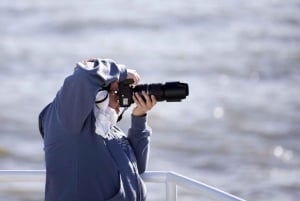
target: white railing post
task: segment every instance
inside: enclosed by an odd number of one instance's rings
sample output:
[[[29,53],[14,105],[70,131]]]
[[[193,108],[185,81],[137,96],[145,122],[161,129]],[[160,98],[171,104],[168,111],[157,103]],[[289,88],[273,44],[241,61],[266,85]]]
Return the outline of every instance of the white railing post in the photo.
[[[177,185],[175,183],[169,182],[167,180],[166,185],[166,201],[177,201]]]

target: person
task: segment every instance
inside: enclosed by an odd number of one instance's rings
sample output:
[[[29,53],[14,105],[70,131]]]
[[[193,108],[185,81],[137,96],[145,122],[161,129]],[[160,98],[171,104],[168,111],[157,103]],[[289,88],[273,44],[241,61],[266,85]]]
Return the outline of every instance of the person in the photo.
[[[65,79],[62,86],[51,103],[44,108],[39,115],[39,129],[44,141],[45,162],[46,170],[45,201],[144,201],[146,197],[146,188],[140,176],[146,169],[149,156],[149,146],[151,130],[147,123],[147,114],[156,104],[155,96],[148,96],[144,91],[140,94],[134,93],[133,98],[135,104],[131,116],[131,125],[126,136],[116,125],[117,119],[121,109],[118,100],[118,83],[126,79],[134,79],[134,84],[138,84],[140,78],[137,72],[109,59],[90,59],[85,61],[78,62],[72,74]]]

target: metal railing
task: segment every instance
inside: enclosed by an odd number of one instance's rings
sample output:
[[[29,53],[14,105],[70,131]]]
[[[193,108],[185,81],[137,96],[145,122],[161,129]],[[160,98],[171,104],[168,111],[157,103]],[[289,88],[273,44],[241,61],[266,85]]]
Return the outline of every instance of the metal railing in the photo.
[[[149,172],[145,172],[142,176],[142,177],[145,182],[154,183],[165,183],[166,185],[166,201],[176,201],[177,199],[177,187],[179,186],[187,189],[193,192],[197,192],[208,198],[212,200],[221,201],[246,201],[236,196],[235,196],[216,188],[209,185],[203,183],[173,172],[155,172],[151,171]]]
[[[145,182],[152,183],[165,183],[166,187],[166,201],[177,201],[177,195],[178,197],[177,188],[179,186],[185,188],[193,192],[197,192],[206,197],[212,200],[221,201],[246,201],[244,200],[214,187],[208,185],[204,183],[194,180],[179,174],[173,172],[155,171],[149,171],[142,174],[142,177]],[[45,170],[0,170],[0,182],[45,182]]]

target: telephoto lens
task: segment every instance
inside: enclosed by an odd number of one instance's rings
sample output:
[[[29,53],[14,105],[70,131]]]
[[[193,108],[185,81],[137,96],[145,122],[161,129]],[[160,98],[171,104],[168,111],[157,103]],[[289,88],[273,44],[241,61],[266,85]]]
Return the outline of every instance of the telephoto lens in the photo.
[[[134,86],[132,86],[133,80],[128,79],[124,81],[119,83],[119,96],[120,106],[123,107],[129,107],[133,102],[133,98],[132,100],[133,93],[137,92],[137,93],[141,94],[142,91],[144,91],[149,95],[153,95],[155,96],[157,101],[178,102],[179,102],[183,99],[184,99],[189,95],[189,91],[188,84],[177,81],[171,82],[167,82],[164,84],[160,83],[146,84],[142,84]]]

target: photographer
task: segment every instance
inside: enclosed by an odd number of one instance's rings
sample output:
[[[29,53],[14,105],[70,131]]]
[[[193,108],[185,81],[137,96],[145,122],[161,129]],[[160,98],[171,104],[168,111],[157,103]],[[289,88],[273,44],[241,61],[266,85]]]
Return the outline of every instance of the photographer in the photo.
[[[72,75],[68,76],[53,101],[44,108],[39,117],[39,128],[44,141],[46,172],[45,201],[100,201],[104,200],[117,201],[142,201],[146,199],[145,185],[139,175],[146,170],[149,152],[149,140],[151,131],[147,124],[147,114],[157,102],[154,95],[148,96],[144,91],[140,94],[134,93],[132,98],[135,104],[131,117],[131,127],[128,131],[128,135],[124,134],[116,125],[120,109],[118,93],[119,82],[128,79],[134,80],[134,85],[138,84],[139,76],[136,71],[127,68],[107,59],[91,59],[77,64]]]

